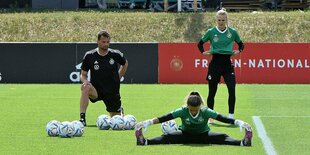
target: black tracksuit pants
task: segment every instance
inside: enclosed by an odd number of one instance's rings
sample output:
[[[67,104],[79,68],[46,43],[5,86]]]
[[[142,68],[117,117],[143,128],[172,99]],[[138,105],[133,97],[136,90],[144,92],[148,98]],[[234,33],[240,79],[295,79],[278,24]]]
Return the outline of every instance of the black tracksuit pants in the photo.
[[[236,99],[235,91],[236,83],[236,79],[234,71],[234,67],[230,59],[230,55],[223,55],[219,54],[217,55],[213,55],[213,57],[210,63],[209,63],[207,79],[208,81],[209,92],[208,93],[207,104],[210,109],[214,109],[214,99],[217,91],[218,85],[219,81],[220,83],[221,76],[223,76],[225,82],[228,90],[228,99],[229,113],[234,114],[234,111]]]
[[[179,131],[172,134],[164,135],[155,138],[149,139],[147,139],[147,143],[148,145],[165,144],[218,144],[231,145],[235,145],[240,146],[241,140],[237,140],[228,136],[228,135],[223,133],[207,132],[199,134],[192,134],[180,131]]]

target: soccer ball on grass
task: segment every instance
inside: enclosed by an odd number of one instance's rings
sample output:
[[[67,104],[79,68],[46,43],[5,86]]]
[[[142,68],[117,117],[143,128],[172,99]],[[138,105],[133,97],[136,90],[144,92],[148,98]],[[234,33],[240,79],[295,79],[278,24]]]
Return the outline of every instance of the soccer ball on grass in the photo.
[[[49,121],[46,126],[46,131],[49,136],[54,137],[59,135],[58,130],[58,128],[60,125],[62,123],[56,120],[51,120],[53,121]]]
[[[178,127],[177,123],[173,120],[171,120],[161,123],[161,129],[164,135],[165,134],[170,134],[179,130]]]
[[[75,120],[73,121],[72,122],[72,123],[74,127],[75,131],[74,129],[74,135],[73,136],[77,137],[81,137],[83,135],[84,131],[84,126],[80,121],[76,120]]]
[[[115,115],[111,118],[110,122],[110,126],[112,130],[123,130],[125,125],[125,122],[123,117],[119,115]]]
[[[103,114],[104,115],[100,115],[97,119],[96,122],[96,126],[101,130],[108,130],[110,127],[110,116]]]
[[[68,121],[65,121],[61,123],[58,129],[59,135],[60,137],[65,138],[69,138],[73,137],[73,136],[75,133],[75,129],[73,123],[72,123]]]
[[[137,122],[137,119],[132,115],[125,115],[124,118],[125,124],[124,129],[127,130],[133,130],[134,129]]]

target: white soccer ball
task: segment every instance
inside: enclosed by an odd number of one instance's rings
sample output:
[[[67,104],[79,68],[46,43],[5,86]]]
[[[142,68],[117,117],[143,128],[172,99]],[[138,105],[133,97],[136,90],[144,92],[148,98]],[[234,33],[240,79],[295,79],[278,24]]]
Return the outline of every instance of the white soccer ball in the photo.
[[[97,119],[96,122],[96,126],[101,130],[108,130],[110,127],[110,116],[103,114],[104,115],[100,115]]]
[[[171,120],[161,123],[161,129],[164,135],[165,134],[170,134],[179,130],[178,127],[177,123],[173,120]]]
[[[81,121],[75,120],[71,122],[73,125],[75,130],[74,131],[74,135],[73,136],[77,137],[81,137],[83,135],[84,131],[84,127],[83,123],[79,122]]]
[[[133,130],[134,129],[137,122],[137,119],[132,115],[126,115],[125,117],[124,115],[125,126],[124,124],[124,129],[127,130]]]
[[[53,121],[49,121],[46,126],[46,131],[48,135],[54,137],[54,136],[58,136],[59,135],[58,132],[58,128],[61,123],[62,122],[60,122],[56,120],[51,120]]]
[[[59,135],[60,137],[64,138],[68,138],[73,137],[73,136],[75,133],[75,129],[73,123],[66,121],[65,121],[61,123],[58,129]]]
[[[110,126],[112,130],[123,130],[125,125],[125,122],[123,117],[119,115],[115,115],[111,118],[110,122]]]

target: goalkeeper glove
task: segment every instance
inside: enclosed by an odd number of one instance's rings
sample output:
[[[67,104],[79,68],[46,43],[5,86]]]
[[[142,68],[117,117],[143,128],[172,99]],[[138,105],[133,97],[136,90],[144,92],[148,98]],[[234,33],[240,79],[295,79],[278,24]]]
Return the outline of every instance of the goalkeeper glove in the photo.
[[[141,122],[137,123],[136,126],[136,130],[139,130],[140,128],[144,128],[144,133],[147,129],[147,127],[153,124],[153,120],[151,119]]]
[[[246,131],[251,131],[251,126],[247,123],[246,123],[241,120],[235,120],[234,124],[239,126],[240,128],[240,132],[242,132],[242,128],[245,128]]]

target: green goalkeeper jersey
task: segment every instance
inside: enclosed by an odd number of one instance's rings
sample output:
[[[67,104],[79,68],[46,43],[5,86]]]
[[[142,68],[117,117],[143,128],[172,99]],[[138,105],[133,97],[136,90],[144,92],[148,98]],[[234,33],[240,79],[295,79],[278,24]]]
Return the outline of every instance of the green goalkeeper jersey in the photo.
[[[189,133],[198,134],[210,131],[210,129],[208,125],[208,119],[211,118],[215,119],[217,117],[218,113],[207,107],[202,107],[196,115],[197,116],[192,116],[187,107],[181,107],[172,112],[171,111],[173,118],[181,118],[182,121],[181,130]]]
[[[210,41],[210,50],[211,54],[226,54],[231,55],[233,54],[232,50],[234,42],[240,43],[241,41],[240,37],[238,33],[234,28],[229,27],[228,26],[226,30],[222,31],[221,31],[216,27],[209,29],[208,30],[202,38],[202,41],[205,42]]]

